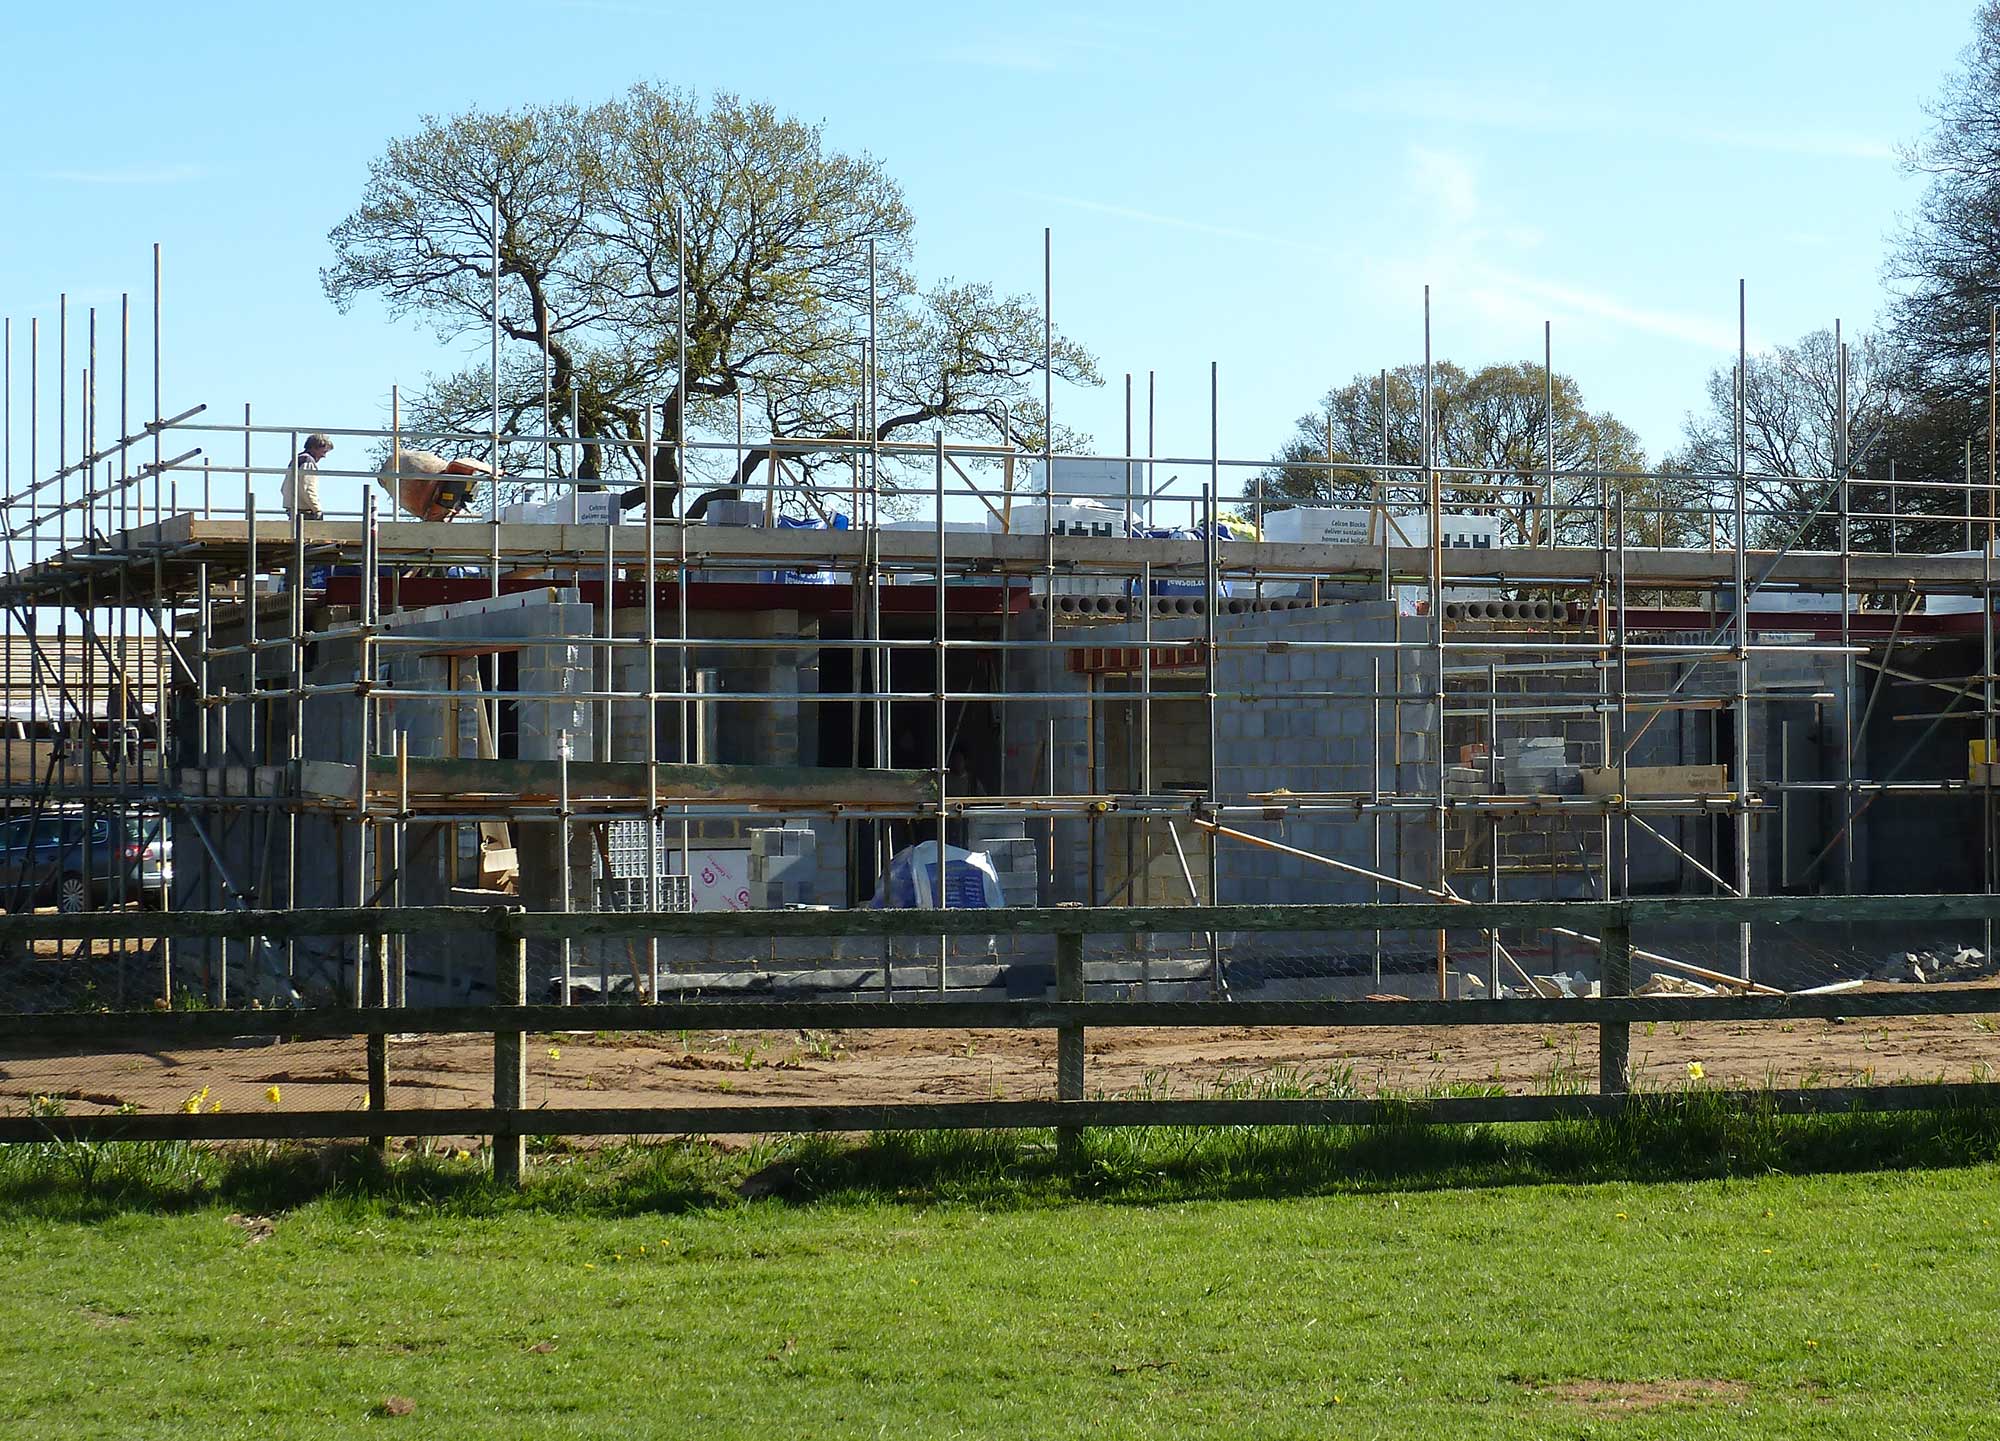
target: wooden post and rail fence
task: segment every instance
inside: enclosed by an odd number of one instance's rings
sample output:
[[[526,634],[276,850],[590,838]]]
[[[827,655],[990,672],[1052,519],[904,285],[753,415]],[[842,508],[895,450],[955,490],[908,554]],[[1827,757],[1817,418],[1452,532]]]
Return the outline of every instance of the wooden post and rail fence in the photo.
[[[1363,1124],[1387,1120],[1480,1123],[1608,1115],[1674,1098],[1629,1093],[1630,1025],[2000,1013],[2000,986],[1921,987],[1835,992],[1628,995],[1634,925],[1964,922],[2000,919],[2000,895],[1846,897],[1668,898],[1609,901],[726,913],[552,913],[451,907],[0,916],[0,944],[63,940],[424,936],[482,930],[493,938],[493,1005],[0,1014],[0,1055],[16,1049],[189,1049],[251,1037],[368,1038],[368,1110],[200,1114],[0,1115],[0,1141],[251,1140],[491,1135],[496,1177],[519,1180],[527,1135],[667,1135],[1053,1127],[1065,1155],[1086,1126]],[[576,1029],[583,1022],[591,1031],[957,1029],[1054,1030],[1058,1044],[1056,1099],[888,1103],[743,1103],[611,1108],[552,1108],[527,1105],[527,1035]],[[1091,1099],[1086,1095],[1085,1034],[1089,1028],[1477,1026],[1593,1024],[1599,1032],[1599,1087],[1595,1093],[1359,1099]],[[1556,928],[1593,930],[1600,940],[1600,997],[1427,1000],[1087,999],[1084,966],[1086,936],[1203,932],[1234,934]],[[939,936],[1052,935],[1055,939],[1055,999],[674,1000],[570,1006],[528,1003],[526,949],[529,939],[652,937],[716,941],[785,938],[934,938]],[[492,1107],[392,1108],[385,1042],[389,1034],[491,1034],[494,1038]],[[2000,1105],[2000,1082],[1938,1083],[1703,1092],[1705,1099],[1790,1113]]]

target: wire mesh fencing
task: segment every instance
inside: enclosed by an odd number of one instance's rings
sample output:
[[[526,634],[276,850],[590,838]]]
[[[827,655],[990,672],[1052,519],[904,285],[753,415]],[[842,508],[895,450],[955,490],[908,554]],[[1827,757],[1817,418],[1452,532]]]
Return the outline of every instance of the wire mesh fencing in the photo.
[[[2000,1091],[2000,992],[1978,947],[2000,898],[1948,896],[1602,902],[850,913],[561,915],[497,909],[12,917],[0,921],[6,942],[220,940],[282,952],[314,940],[348,944],[364,970],[361,1006],[347,993],[306,1005],[56,1010],[0,1016],[0,1139],[27,1139],[56,1128],[91,1137],[492,1136],[970,1125],[1330,1119],[1411,1104],[1463,1119],[1534,1119],[1578,1107],[1705,1091],[1802,1107],[1987,1103]],[[679,989],[562,1003],[531,959],[535,946],[628,941],[821,949],[820,966],[774,971],[767,956],[677,973]],[[466,972],[484,955],[484,997],[450,1004],[396,1005],[392,961],[431,966],[448,940]],[[1498,946],[1515,984],[1486,985]],[[1878,959],[1888,944],[1919,945],[1892,964]],[[1747,924],[1753,977],[1739,976]],[[1786,966],[1809,987],[1773,985]],[[837,942],[852,952],[840,966],[824,958]]]

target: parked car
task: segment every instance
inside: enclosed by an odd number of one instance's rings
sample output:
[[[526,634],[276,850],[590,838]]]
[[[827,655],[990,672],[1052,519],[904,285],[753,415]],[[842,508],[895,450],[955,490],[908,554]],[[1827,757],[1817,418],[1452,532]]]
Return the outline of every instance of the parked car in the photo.
[[[91,814],[89,844],[85,847],[85,815],[78,810],[0,821],[0,910],[21,911],[52,905],[64,912],[75,912],[128,900],[156,907],[163,905],[172,883],[171,839],[164,819],[158,815]]]

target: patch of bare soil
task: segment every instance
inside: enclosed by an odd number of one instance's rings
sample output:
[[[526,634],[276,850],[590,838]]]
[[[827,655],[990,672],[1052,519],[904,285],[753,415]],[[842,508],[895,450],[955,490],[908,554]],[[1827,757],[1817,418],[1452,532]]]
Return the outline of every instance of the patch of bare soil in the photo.
[[[231,1213],[227,1218],[228,1223],[241,1229],[245,1234],[245,1246],[254,1246],[267,1240],[276,1232],[276,1223],[268,1216]]]
[[[1011,1030],[810,1032],[779,1028],[751,1033],[568,1033],[534,1037],[528,1049],[529,1106],[577,1108],[707,1104],[836,1103],[1049,1098],[1055,1094],[1055,1041],[1051,1034]],[[1478,1083],[1521,1095],[1591,1088],[1595,1081],[1596,1029],[1585,1025],[1491,1027],[1380,1027],[1346,1030],[1262,1027],[1093,1030],[1087,1035],[1087,1084],[1092,1095],[1198,1095],[1245,1082],[1319,1084],[1361,1095]],[[1687,1086],[1698,1063],[1702,1085],[1717,1087],[1805,1086],[1989,1079],[2000,1069],[2000,1030],[1989,1017],[1940,1014],[1864,1020],[1634,1025],[1630,1046],[1636,1084],[1655,1091]],[[343,1038],[156,1052],[63,1053],[20,1046],[0,1057],[0,1113],[25,1111],[34,1096],[60,1097],[72,1114],[98,1114],[125,1105],[153,1113],[179,1110],[206,1087],[203,1110],[357,1110],[365,1105],[365,1057],[360,1038]],[[488,1106],[493,1098],[490,1036],[393,1037],[389,1049],[392,1105],[402,1107]],[[1934,989],[1940,1006],[1950,1005],[1949,988]]]
[[[1749,1394],[1749,1387],[1739,1382],[1709,1378],[1638,1381],[1614,1381],[1591,1379],[1573,1379],[1556,1382],[1527,1383],[1530,1390],[1592,1414],[1616,1414],[1648,1411],[1668,1406],[1741,1399]]]

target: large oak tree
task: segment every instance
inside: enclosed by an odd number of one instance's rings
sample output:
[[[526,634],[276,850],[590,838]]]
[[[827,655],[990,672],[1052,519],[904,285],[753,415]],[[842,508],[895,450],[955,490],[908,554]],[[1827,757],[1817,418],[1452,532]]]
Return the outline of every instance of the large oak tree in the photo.
[[[785,499],[796,507],[823,509],[819,487],[845,492],[851,453],[813,441],[926,441],[940,429],[950,438],[1039,449],[1044,443],[1042,319],[1037,305],[972,282],[918,287],[912,275],[912,218],[897,183],[874,158],[832,150],[819,128],[726,93],[709,98],[644,83],[601,105],[560,104],[428,119],[374,160],[359,204],[330,234],[335,259],[321,274],[326,294],[343,309],[366,294],[454,339],[488,331],[494,315],[492,214],[498,209],[501,464],[512,472],[541,467],[540,448],[503,438],[542,433],[545,367],[552,433],[614,443],[557,450],[581,484],[627,484],[627,507],[644,500],[643,445],[651,412],[654,481],[663,490],[762,483],[770,451],[734,449],[737,424],[794,442],[783,449]],[[408,401],[406,422],[416,430],[488,432],[492,374],[484,362],[435,378]],[[1080,345],[1058,334],[1052,348],[1057,379],[1096,384],[1095,361]],[[874,414],[865,413],[871,298],[876,338]],[[683,476],[674,446],[684,423],[691,449]],[[1074,449],[1079,439],[1059,426],[1050,444]]]

